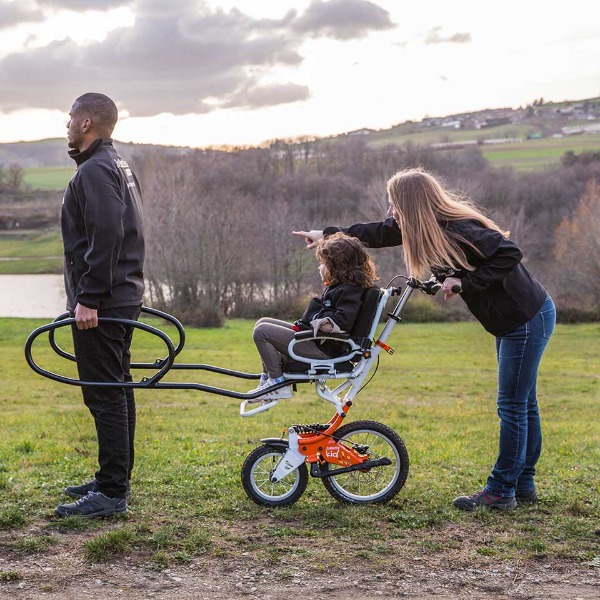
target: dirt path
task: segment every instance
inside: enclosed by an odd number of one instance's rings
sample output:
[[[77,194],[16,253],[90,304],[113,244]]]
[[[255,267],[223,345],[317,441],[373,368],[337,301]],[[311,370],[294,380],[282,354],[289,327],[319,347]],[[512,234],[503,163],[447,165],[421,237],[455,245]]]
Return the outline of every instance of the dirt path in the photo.
[[[0,553],[0,573],[19,573],[19,580],[0,583],[0,598],[13,600],[38,599],[129,599],[227,600],[241,598],[265,600],[286,600],[298,595],[308,598],[333,598],[337,600],[395,598],[472,600],[506,598],[550,600],[598,600],[600,596],[600,568],[558,560],[495,561],[487,556],[470,563],[459,551],[422,557],[393,555],[389,560],[379,559],[377,567],[367,560],[348,555],[338,557],[338,569],[326,568],[311,561],[310,556],[281,558],[272,563],[241,553],[238,557],[206,555],[163,571],[151,570],[145,556],[122,557],[108,564],[89,564],[72,549],[81,543],[81,535],[61,535],[61,541],[43,554],[20,555],[4,550]]]

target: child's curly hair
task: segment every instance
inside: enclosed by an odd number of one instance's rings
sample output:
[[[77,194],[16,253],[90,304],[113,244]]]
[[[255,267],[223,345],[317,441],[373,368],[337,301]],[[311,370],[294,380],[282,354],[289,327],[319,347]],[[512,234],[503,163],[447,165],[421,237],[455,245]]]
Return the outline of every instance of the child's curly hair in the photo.
[[[376,268],[365,247],[358,239],[339,232],[319,240],[316,250],[316,258],[325,265],[331,277],[331,283],[346,283],[366,288],[371,287],[378,278],[376,274]]]

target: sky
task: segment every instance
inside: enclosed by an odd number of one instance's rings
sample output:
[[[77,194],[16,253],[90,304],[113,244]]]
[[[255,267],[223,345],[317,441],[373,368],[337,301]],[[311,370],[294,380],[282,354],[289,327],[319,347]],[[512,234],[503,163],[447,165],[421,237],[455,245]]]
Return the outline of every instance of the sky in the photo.
[[[63,137],[70,107],[77,96],[90,91],[106,93],[118,104],[120,117],[113,136],[120,141],[201,147],[228,145],[256,145],[275,139],[338,134],[362,128],[385,129],[405,121],[492,108],[524,106],[539,98],[555,101],[600,97],[600,10],[596,0],[575,0],[558,6],[543,0],[508,0],[493,4],[467,0],[177,0],[0,0],[0,142]]]

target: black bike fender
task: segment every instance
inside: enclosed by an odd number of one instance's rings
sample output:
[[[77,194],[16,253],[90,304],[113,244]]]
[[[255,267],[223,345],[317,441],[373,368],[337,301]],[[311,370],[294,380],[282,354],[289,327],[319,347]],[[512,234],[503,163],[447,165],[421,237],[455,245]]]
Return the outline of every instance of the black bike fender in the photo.
[[[280,438],[265,438],[260,440],[261,442],[278,450],[287,450],[289,445],[288,440]]]

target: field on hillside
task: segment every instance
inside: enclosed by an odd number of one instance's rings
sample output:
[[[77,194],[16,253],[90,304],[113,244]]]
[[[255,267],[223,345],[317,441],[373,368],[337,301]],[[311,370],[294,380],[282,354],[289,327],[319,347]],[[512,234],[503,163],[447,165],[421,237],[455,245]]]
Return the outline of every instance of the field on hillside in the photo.
[[[518,170],[533,170],[559,163],[562,155],[569,151],[579,154],[583,151],[600,151],[600,134],[582,134],[557,138],[547,137],[539,139],[524,139],[535,132],[538,128],[528,125],[506,125],[482,130],[454,130],[436,129],[413,133],[376,132],[365,138],[370,146],[381,146],[392,144],[402,145],[408,142],[427,145],[440,143],[473,141],[504,138],[523,138],[522,142],[502,144],[482,144],[480,147],[485,158],[497,167],[512,167]],[[451,152],[452,148],[439,151]]]
[[[24,168],[24,184],[28,187],[34,190],[43,190],[47,191],[64,190],[74,173],[74,169],[67,167],[44,167],[34,168]]]
[[[520,143],[489,145],[482,146],[483,155],[496,167],[510,167],[520,170],[533,170],[558,163],[563,155],[569,150],[579,155],[582,151],[600,152],[600,134],[587,134],[561,138],[551,138],[532,140],[526,140]]]
[[[354,594],[381,590],[385,598],[413,592],[415,597],[429,597],[427,590],[440,589],[459,599],[469,585],[485,594],[513,588],[531,578],[537,597],[586,597],[583,581],[600,584],[593,564],[600,561],[600,423],[597,416],[600,393],[600,329],[598,325],[558,326],[542,364],[538,389],[546,442],[537,474],[540,503],[503,513],[483,511],[467,514],[452,508],[451,500],[461,492],[474,492],[482,486],[496,455],[498,423],[495,405],[495,359],[493,338],[475,324],[399,324],[390,341],[397,353],[383,356],[375,379],[359,394],[347,420],[374,419],[393,427],[406,442],[411,462],[409,480],[398,496],[385,506],[348,507],[338,504],[315,478],[310,480],[306,494],[292,507],[277,510],[257,507],[245,495],[240,484],[240,468],[245,457],[264,437],[281,436],[290,423],[326,421],[333,412],[308,385],[300,386],[295,398],[253,418],[240,419],[237,400],[191,391],[143,391],[138,393],[137,461],[129,516],[103,521],[59,520],[52,515],[55,505],[66,500],[61,491],[65,485],[82,482],[94,474],[96,449],[94,428],[77,388],[57,384],[32,374],[24,362],[22,348],[27,333],[42,321],[2,319],[0,325],[2,419],[0,425],[0,574],[4,586],[17,592],[17,584],[34,594],[85,589],[86,582],[103,581],[105,598],[111,589],[126,589],[129,598],[160,576],[169,586],[169,576],[203,573],[203,589],[216,589],[214,598],[231,597],[218,592],[233,572],[246,594],[253,585],[275,586],[281,593],[267,597],[284,598],[289,585],[316,593],[325,580]],[[205,362],[256,373],[260,362],[251,341],[252,322],[235,320],[221,329],[189,330],[181,362]],[[165,378],[233,386],[241,392],[250,386],[242,380],[177,371]],[[163,352],[150,338],[136,335],[133,360],[152,361]],[[42,344],[34,353],[38,361],[52,370],[74,374]],[[567,595],[543,596],[543,583],[564,581],[581,587]],[[67,331],[58,342],[68,349]]]
[[[63,265],[63,251],[60,230],[52,229],[53,230],[32,231],[10,230],[0,231],[0,274],[24,274],[47,273],[61,273]]]

